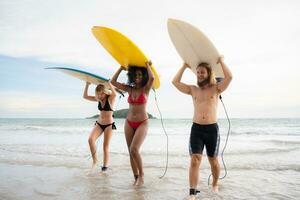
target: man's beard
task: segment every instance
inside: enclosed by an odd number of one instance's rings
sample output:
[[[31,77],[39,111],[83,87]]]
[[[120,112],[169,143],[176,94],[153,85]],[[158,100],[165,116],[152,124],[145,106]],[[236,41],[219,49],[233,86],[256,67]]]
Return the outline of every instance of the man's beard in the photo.
[[[198,86],[202,88],[203,87],[209,84],[210,83],[209,78],[204,79],[203,81],[199,82],[200,81],[197,82]]]

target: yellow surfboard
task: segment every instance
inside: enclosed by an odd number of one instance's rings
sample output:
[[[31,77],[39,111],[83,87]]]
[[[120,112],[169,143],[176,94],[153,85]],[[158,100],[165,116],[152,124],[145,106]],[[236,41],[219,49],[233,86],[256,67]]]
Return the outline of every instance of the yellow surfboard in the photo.
[[[145,63],[149,60],[143,52],[128,38],[119,32],[116,31],[110,28],[99,26],[95,26],[91,29],[93,34],[100,43],[111,55],[111,56],[115,58],[119,64],[127,68],[129,66],[136,66],[145,67]],[[158,89],[160,85],[159,75],[158,74],[153,65],[152,64],[151,68],[154,74],[155,78],[153,85],[153,89]]]

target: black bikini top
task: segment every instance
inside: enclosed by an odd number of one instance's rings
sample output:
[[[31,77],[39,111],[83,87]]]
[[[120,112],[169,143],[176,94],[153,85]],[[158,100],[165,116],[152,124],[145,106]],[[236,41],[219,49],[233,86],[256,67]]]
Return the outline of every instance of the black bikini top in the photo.
[[[98,107],[99,111],[113,111],[110,106],[108,99],[107,97],[105,104],[103,108],[102,109],[101,102],[98,102]]]

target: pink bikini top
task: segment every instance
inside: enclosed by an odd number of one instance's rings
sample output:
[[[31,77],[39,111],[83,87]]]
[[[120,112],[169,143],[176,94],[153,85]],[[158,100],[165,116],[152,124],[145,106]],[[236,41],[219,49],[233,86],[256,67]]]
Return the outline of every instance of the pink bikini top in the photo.
[[[128,95],[128,100],[127,100],[129,104],[145,104],[147,101],[147,99],[145,95],[144,96],[144,91],[142,91],[142,92],[136,100],[133,99],[131,94],[133,93],[130,93],[129,97]]]

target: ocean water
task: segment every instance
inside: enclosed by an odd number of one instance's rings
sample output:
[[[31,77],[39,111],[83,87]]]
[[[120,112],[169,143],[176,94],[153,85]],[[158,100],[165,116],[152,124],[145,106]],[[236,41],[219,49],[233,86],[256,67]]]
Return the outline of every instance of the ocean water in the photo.
[[[129,163],[129,159],[123,130],[124,124],[124,119],[116,119],[117,129],[114,133],[110,146],[110,161],[108,173],[104,175],[88,173],[91,166],[91,162],[87,140],[95,120],[91,119],[0,119],[0,199],[88,199],[92,200],[101,199],[183,199],[187,196],[189,188],[188,179],[189,158],[188,145],[191,123],[191,119],[165,119],[164,124],[168,137],[168,171],[164,178],[158,178],[164,173],[167,157],[167,140],[160,119],[151,119],[148,134],[141,149],[145,171],[145,186],[141,188],[132,187],[133,179]],[[200,178],[198,188],[202,192],[198,195],[198,199],[299,199],[300,193],[300,119],[231,119],[231,130],[227,146],[224,153],[224,158],[227,170],[227,176],[219,182],[220,190],[218,194],[213,194],[210,190],[207,181],[211,171],[205,153],[201,163]],[[220,119],[219,123],[221,138],[220,153],[223,149],[228,131],[228,123],[226,119]],[[102,161],[102,144],[103,140],[101,136],[98,141],[98,159]],[[222,167],[221,176],[225,173],[221,157],[218,157]]]

